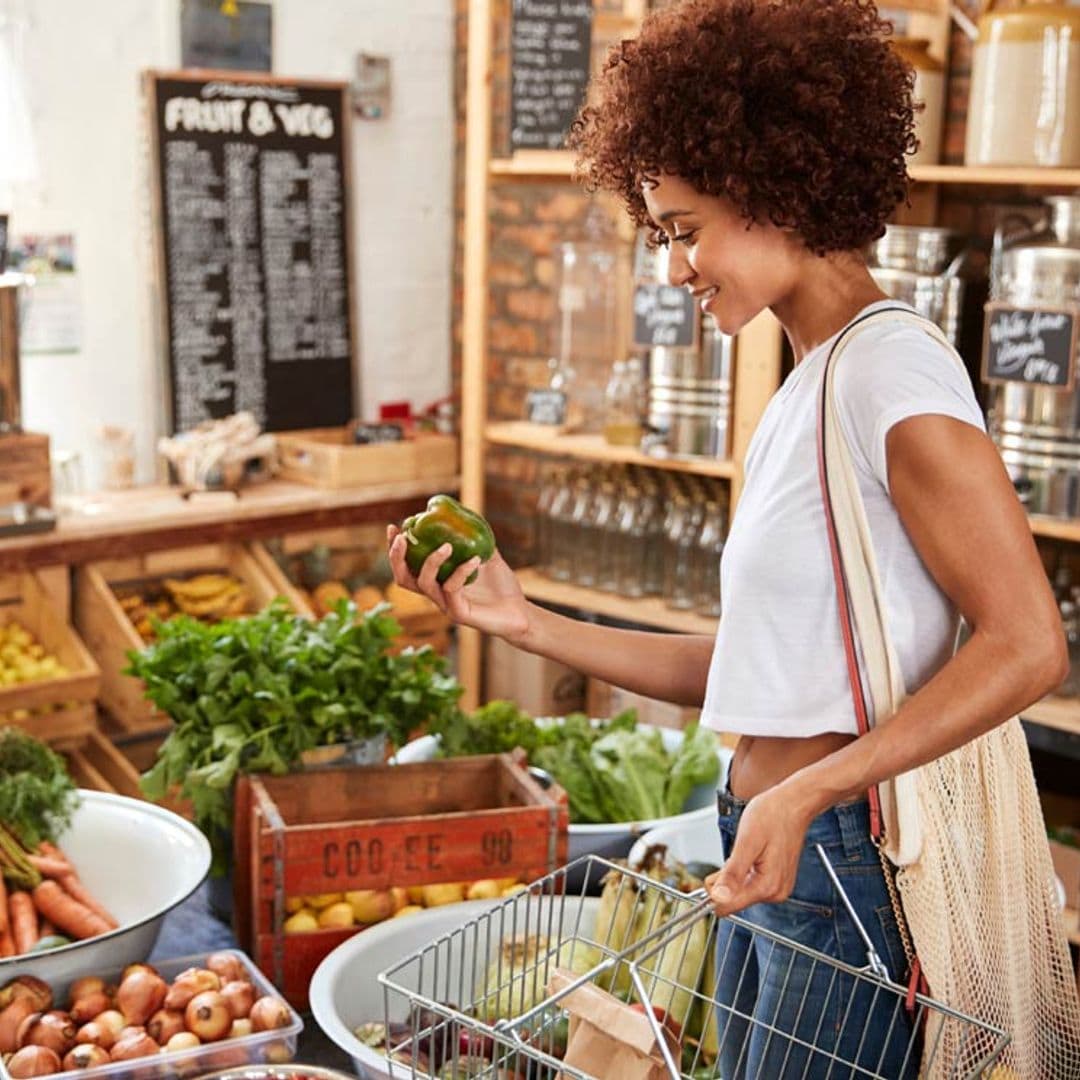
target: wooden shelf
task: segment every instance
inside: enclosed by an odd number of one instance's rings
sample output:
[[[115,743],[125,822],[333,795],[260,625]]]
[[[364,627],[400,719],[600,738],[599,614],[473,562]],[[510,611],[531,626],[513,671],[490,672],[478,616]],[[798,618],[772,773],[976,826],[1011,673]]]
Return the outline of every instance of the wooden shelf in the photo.
[[[1026,721],[1075,735],[1080,737],[1080,700],[1076,699],[1050,696],[1021,712],[1022,718]]]
[[[714,635],[719,621],[692,612],[678,611],[669,607],[659,597],[650,597],[636,600],[605,592],[553,580],[534,568],[524,568],[516,572],[523,591],[531,599],[577,609],[650,627],[685,633]]]
[[[1069,168],[1010,167],[944,165],[911,166],[909,171],[914,181],[929,183],[1043,187],[1080,187],[1080,169]]]
[[[1055,518],[1036,515],[1029,515],[1029,521],[1033,534],[1037,536],[1071,542],[1080,542],[1080,519]]]
[[[547,454],[568,456],[580,459],[611,463],[631,464],[652,468],[720,478],[732,478],[736,471],[734,463],[729,460],[709,459],[662,458],[650,456],[630,447],[607,444],[601,435],[579,434],[566,434],[551,426],[521,421],[489,423],[484,432],[489,443],[526,449]]]
[[[558,150],[526,150],[516,152],[511,158],[493,159],[489,162],[489,175],[494,178],[528,179],[557,178],[568,179],[573,176],[574,156],[570,151]]]

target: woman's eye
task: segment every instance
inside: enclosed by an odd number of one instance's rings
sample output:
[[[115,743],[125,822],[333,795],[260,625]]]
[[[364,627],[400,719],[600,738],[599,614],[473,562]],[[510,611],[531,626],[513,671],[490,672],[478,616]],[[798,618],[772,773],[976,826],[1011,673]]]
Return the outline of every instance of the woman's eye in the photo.
[[[672,238],[672,242],[686,245],[690,245],[696,236],[696,231],[692,230],[673,236]]]

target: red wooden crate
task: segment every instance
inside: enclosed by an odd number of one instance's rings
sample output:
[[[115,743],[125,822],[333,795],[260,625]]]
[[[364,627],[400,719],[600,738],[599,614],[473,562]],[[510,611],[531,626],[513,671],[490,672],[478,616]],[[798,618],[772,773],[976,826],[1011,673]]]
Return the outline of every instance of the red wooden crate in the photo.
[[[285,898],[302,895],[515,877],[528,881],[550,872],[566,862],[568,813],[564,792],[556,788],[544,790],[507,754],[399,765],[323,770],[280,776],[241,777],[236,794],[234,873],[236,935],[257,964],[295,1006],[306,1007],[308,986],[319,961],[360,927],[285,935]]]

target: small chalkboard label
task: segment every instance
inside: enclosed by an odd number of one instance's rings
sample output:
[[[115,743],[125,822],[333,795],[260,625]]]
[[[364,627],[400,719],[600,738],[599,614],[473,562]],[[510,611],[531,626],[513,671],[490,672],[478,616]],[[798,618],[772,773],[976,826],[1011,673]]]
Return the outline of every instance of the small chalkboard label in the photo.
[[[660,346],[690,348],[696,345],[698,323],[696,303],[691,293],[685,288],[651,282],[639,282],[635,288],[633,303],[634,320],[633,331],[633,345],[645,348]]]
[[[986,319],[983,378],[985,382],[1018,382],[1070,391],[1074,384],[1080,308],[1018,308],[994,302],[986,305]]]
[[[516,149],[558,149],[564,147],[566,134],[583,101],[589,77],[593,9],[591,0],[513,0],[511,38],[511,148]]]
[[[546,389],[544,390],[533,390],[528,393],[526,399],[526,412],[528,420],[535,423],[557,426],[565,423],[566,411],[566,396],[564,392],[557,390]]]

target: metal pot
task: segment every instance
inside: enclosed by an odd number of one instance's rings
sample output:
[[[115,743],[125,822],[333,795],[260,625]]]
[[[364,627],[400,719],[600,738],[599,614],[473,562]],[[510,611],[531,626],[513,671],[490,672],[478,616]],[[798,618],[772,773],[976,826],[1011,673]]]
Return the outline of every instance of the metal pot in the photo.
[[[868,261],[871,267],[899,270],[926,275],[931,275],[943,273],[959,252],[962,242],[960,234],[950,229],[935,227],[891,225],[886,226],[885,235],[871,243],[867,252]]]
[[[1062,517],[1080,517],[1080,387],[1071,391],[1017,383],[1004,383],[993,386],[989,414],[989,432],[998,446],[1018,492],[1029,512]],[[991,299],[1023,308],[1072,306],[1080,310],[1080,196],[1057,196],[1046,199],[1046,217],[1038,224],[1018,216],[1003,224],[995,233],[991,277]],[[1024,227],[1010,233],[1009,226],[1018,224]]]

